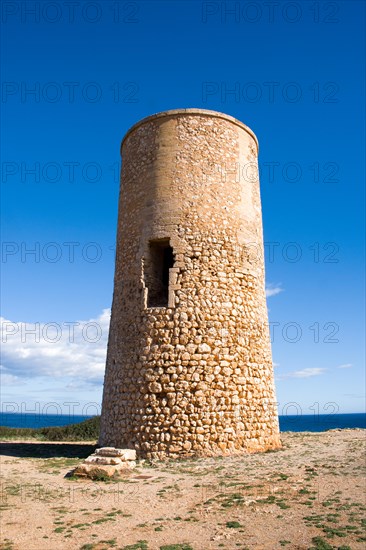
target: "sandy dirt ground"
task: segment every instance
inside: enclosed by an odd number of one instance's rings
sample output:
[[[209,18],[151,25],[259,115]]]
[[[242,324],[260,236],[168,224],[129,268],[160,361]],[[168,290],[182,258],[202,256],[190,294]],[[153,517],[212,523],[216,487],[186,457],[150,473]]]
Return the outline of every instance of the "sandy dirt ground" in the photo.
[[[282,433],[283,450],[258,454],[150,463],[139,461],[137,469],[122,478],[108,482],[73,478],[69,472],[94,450],[95,444],[22,442],[9,441],[1,443],[1,550],[106,550],[110,549],[137,550],[196,550],[225,549],[276,550],[281,548],[322,550],[339,549],[366,550],[365,448],[366,430],[354,429],[312,433]]]

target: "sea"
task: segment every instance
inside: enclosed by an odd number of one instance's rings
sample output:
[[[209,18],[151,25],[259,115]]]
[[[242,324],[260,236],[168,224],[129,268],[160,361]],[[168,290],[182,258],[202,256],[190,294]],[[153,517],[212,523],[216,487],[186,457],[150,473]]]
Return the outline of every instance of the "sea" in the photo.
[[[361,428],[366,429],[366,413],[351,413],[347,414],[334,414],[322,415],[318,414],[308,415],[293,415],[279,416],[280,432],[302,432],[306,431],[313,432],[322,432],[332,429],[355,428]],[[37,428],[53,426],[64,426],[81,422],[92,417],[90,416],[65,415],[38,414],[32,413],[16,413],[0,412],[0,426],[19,428]]]

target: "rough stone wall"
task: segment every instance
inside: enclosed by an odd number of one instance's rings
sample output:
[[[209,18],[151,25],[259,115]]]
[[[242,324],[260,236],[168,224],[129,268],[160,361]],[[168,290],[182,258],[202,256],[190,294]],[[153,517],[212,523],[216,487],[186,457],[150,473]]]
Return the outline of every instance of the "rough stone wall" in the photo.
[[[194,454],[206,456],[241,451],[262,451],[280,446],[264,284],[263,243],[257,160],[257,144],[254,134],[245,126],[231,117],[213,112],[194,109],[167,112],[144,119],[128,132],[122,144],[122,166],[114,292],[102,410],[100,445],[135,448],[140,456],[159,458]],[[152,249],[150,243],[165,240],[173,249],[175,263],[169,271],[169,293],[167,307],[147,307]]]

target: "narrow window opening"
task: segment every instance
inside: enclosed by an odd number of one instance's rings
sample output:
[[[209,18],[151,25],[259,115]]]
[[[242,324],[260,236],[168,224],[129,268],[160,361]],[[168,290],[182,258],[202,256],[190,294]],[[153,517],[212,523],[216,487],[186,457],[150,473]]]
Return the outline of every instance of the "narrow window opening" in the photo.
[[[169,299],[169,270],[174,266],[174,259],[173,250],[168,239],[162,240],[150,241],[149,246],[149,257],[145,267],[146,281],[148,293],[147,307],[168,307]]]

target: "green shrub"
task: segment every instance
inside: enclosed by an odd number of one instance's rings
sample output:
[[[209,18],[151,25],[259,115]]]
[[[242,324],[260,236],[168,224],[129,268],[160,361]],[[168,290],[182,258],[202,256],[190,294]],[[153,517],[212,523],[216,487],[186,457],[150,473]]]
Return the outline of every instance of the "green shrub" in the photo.
[[[39,440],[58,441],[85,441],[98,439],[100,427],[100,416],[95,416],[80,423],[59,427],[27,428],[11,428],[3,426],[0,426],[0,438],[4,439],[19,438],[34,438]]]

